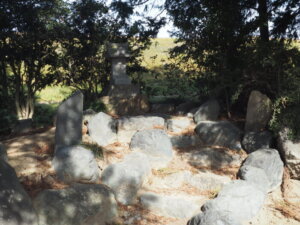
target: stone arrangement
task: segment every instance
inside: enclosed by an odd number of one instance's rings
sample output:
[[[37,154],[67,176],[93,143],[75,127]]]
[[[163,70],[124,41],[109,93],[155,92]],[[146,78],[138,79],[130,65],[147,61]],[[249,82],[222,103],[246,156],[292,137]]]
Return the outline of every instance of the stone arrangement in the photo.
[[[91,225],[111,223],[118,215],[117,203],[124,205],[139,204],[156,215],[189,220],[187,225],[208,225],[217,224],[240,225],[256,216],[264,204],[268,193],[272,192],[281,185],[284,165],[280,155],[285,155],[285,160],[294,177],[298,178],[300,157],[295,150],[300,145],[286,140],[286,133],[281,133],[278,140],[280,152],[272,147],[272,134],[265,130],[266,121],[269,117],[269,100],[263,95],[256,91],[250,94],[245,132],[241,131],[234,123],[227,121],[218,121],[220,106],[216,100],[210,100],[190,111],[194,105],[190,103],[179,107],[179,116],[165,118],[157,115],[122,116],[117,119],[103,112],[82,111],[83,95],[78,91],[61,104],[57,112],[56,143],[52,165],[59,179],[71,185],[67,188],[56,190],[44,190],[32,201],[21,186],[13,170],[6,161],[7,157],[4,147],[0,144],[0,186],[1,192],[0,199],[7,208],[0,213],[0,224],[17,225]],[[101,172],[92,152],[81,145],[82,135],[82,125],[87,126],[87,134],[92,142],[104,148],[118,142],[129,146],[129,152],[121,160],[108,164]],[[153,171],[165,171],[175,156],[175,149],[184,150],[180,158],[199,170],[195,173],[187,170],[183,170],[167,173],[162,177],[152,175]],[[183,184],[201,191],[217,191],[217,196],[207,201],[200,195],[165,193],[165,195],[152,190],[166,190],[180,188]],[[239,168],[236,180],[232,181],[229,176],[223,176],[212,173],[207,168],[213,170],[228,168]],[[266,115],[256,118],[262,108],[266,110]],[[187,150],[194,146],[202,146],[195,151]],[[243,148],[249,154],[244,158],[241,153]],[[7,190],[12,190],[18,195],[13,195]],[[134,224],[132,220],[126,224]]]

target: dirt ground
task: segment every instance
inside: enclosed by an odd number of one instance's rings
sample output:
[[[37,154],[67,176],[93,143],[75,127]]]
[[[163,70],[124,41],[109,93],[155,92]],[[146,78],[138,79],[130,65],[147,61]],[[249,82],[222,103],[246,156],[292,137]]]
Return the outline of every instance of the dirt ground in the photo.
[[[55,129],[53,128],[45,132],[17,137],[3,141],[7,148],[9,163],[14,167],[19,178],[25,189],[33,199],[40,191],[46,189],[59,189],[69,186],[57,180],[55,173],[51,167],[51,161],[53,156],[54,142],[54,137]],[[300,181],[289,180],[288,189],[284,198],[280,187],[273,192],[268,194],[267,200],[258,215],[250,221],[245,221],[242,225],[300,225]],[[155,215],[149,211],[142,208],[138,202],[131,206],[119,205],[119,216],[114,225],[128,224],[139,225],[185,225],[188,221],[184,219],[169,218]],[[130,151],[128,145],[117,143],[104,148],[104,159],[98,159],[99,167],[103,169],[109,164],[121,161],[124,156]],[[182,159],[180,150],[178,151],[169,165],[168,171],[173,171],[188,170],[192,172],[197,172],[197,168],[195,168]],[[175,190],[158,190],[163,193],[166,191],[178,194],[182,193],[197,196],[202,195],[204,202],[212,197],[211,193],[202,193],[185,185]],[[234,180],[238,168],[234,168],[228,171],[224,171],[224,176],[228,176]],[[153,171],[152,176],[158,176],[157,171]],[[223,171],[211,171],[219,174]]]

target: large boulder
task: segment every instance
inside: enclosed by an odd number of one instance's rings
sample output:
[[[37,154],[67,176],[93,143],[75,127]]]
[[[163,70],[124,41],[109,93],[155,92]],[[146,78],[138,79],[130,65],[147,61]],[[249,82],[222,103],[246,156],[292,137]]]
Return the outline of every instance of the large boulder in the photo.
[[[173,147],[178,148],[185,148],[193,146],[197,146],[200,142],[198,136],[194,135],[176,135],[174,136],[170,136],[171,142]]]
[[[118,129],[117,137],[118,135],[118,141],[121,142],[129,143],[132,137],[136,132],[136,131],[148,129],[161,128],[159,129],[164,128],[165,124],[165,119],[161,117],[157,116],[137,116],[133,117],[123,117],[118,120],[117,131]]]
[[[250,153],[258,149],[263,148],[270,148],[272,143],[272,135],[270,132],[266,131],[261,131],[263,132],[249,132],[244,135],[242,143],[243,147],[247,152],[248,153]]]
[[[194,115],[194,120],[196,124],[197,124],[202,121],[212,120],[217,120],[217,119],[219,115],[220,107],[218,101],[214,99],[207,101],[198,108]]]
[[[92,151],[85,148],[81,146],[69,146],[71,147],[60,148],[56,153],[53,159],[52,164],[57,174],[59,179],[67,183],[72,182],[98,182],[100,175],[100,171]]]
[[[221,211],[207,211],[198,214],[190,219],[187,224],[188,225],[240,225],[242,224],[236,221],[229,215]]]
[[[1,201],[0,208],[0,225],[37,225],[37,217],[30,198],[21,185],[13,168],[7,163],[4,160],[0,159],[0,203]]]
[[[195,129],[196,133],[200,139],[203,145],[208,146],[220,146],[236,150],[240,150],[241,149],[241,145],[240,141],[241,137],[241,132],[236,126],[231,123],[227,121],[217,121],[219,122],[211,121],[203,121],[198,123],[197,127]]]
[[[164,195],[158,194],[151,192],[145,192],[140,196],[140,200],[143,207],[149,210],[155,214],[162,216],[178,218],[188,218],[194,215],[199,210],[199,206],[194,202],[194,197],[173,195]]]
[[[8,157],[5,145],[0,142],[0,160],[3,160],[7,162],[8,161]]]
[[[123,162],[118,163],[109,165],[103,172],[101,178],[102,183],[108,186],[113,190],[117,200],[123,204],[132,204],[136,200],[137,192],[142,186],[145,181],[151,170],[150,164],[146,155],[137,151],[126,156]]]
[[[278,140],[278,144],[279,150],[284,159],[285,163],[287,166],[290,172],[290,174],[292,178],[300,180],[300,138],[297,139],[292,141],[288,138],[288,134],[289,130],[287,129],[283,129],[279,134]]]
[[[137,151],[142,152],[148,156],[152,168],[161,168],[166,166],[172,158],[173,154],[172,149],[172,145],[170,139],[166,133],[162,130],[154,129],[150,130],[145,130],[136,132],[136,133],[132,138],[130,145],[130,149],[133,151]]]
[[[258,91],[253,90],[251,93],[248,101],[246,118],[245,131],[248,132],[252,131],[254,132],[258,132],[263,130],[266,126],[269,121],[270,118],[272,113],[272,103],[270,99],[265,95]]]
[[[34,200],[34,206],[38,213],[39,225],[104,225],[111,222],[118,215],[116,202],[113,194],[111,190],[105,186],[100,184],[74,184],[69,188],[57,190],[43,190]]]
[[[76,145],[80,144],[82,137],[82,128],[83,106],[83,94],[79,91],[77,91],[67,99],[63,102],[62,102],[58,108],[56,118],[56,124],[55,141],[56,149],[62,147]]]
[[[206,147],[207,148],[201,148],[200,150],[187,152],[183,154],[183,158],[187,160],[187,162],[194,166],[198,168],[206,168],[206,167],[214,169],[218,169],[232,167],[236,167],[241,165],[243,159],[240,155],[236,154],[231,154],[225,150],[222,149]]]
[[[110,116],[102,112],[95,114],[92,118],[89,119],[88,128],[89,134],[96,143],[101,146],[105,146],[113,143],[117,141],[116,126],[116,121]]]
[[[222,212],[223,215],[227,215],[237,222],[240,222],[245,220],[249,220],[257,215],[263,204],[265,199],[265,193],[258,189],[252,184],[246,181],[240,180],[236,180],[224,186],[222,190],[218,194],[217,198],[207,201],[202,207],[202,211],[207,212],[207,211],[216,212]]]
[[[269,185],[268,190],[271,191],[281,185],[282,181],[284,166],[279,154],[279,152],[275,149],[260,149],[256,151],[249,154],[245,161],[244,160],[243,166],[250,166],[262,169],[266,174],[268,178],[269,182]]]
[[[193,121],[189,118],[185,117],[175,117],[177,118],[172,118],[167,120],[166,122],[167,126],[167,129],[172,132],[178,133],[182,132],[186,130],[193,125]]]

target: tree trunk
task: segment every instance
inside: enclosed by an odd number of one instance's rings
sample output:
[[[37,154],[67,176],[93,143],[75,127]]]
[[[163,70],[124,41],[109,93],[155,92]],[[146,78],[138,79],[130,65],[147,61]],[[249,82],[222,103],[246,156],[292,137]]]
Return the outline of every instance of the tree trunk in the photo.
[[[2,91],[1,91],[3,95],[4,98],[7,98],[8,96],[8,84],[7,80],[6,65],[7,65],[3,60],[1,63],[1,81]]]
[[[259,23],[260,37],[263,42],[268,42],[269,40],[269,34],[268,17],[268,0],[258,0],[258,5]]]

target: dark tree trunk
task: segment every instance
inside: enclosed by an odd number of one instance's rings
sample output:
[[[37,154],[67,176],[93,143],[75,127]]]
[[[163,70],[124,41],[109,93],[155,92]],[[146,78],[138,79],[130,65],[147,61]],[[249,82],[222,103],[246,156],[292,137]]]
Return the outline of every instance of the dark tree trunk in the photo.
[[[258,0],[258,7],[259,19],[259,23],[260,37],[263,42],[268,42],[269,40],[269,34],[268,17],[268,0]]]

